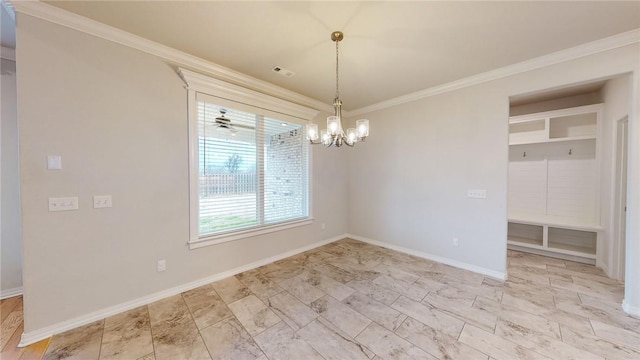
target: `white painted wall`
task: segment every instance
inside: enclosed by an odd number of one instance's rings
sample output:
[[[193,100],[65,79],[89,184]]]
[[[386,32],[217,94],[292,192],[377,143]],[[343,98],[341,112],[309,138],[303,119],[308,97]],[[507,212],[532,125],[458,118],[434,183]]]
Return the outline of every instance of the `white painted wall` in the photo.
[[[601,176],[600,181],[601,189],[601,222],[605,229],[602,243],[599,251],[603,254],[601,266],[609,276],[620,279],[621,275],[614,272],[616,259],[615,252],[617,239],[615,237],[615,187],[616,165],[616,143],[617,121],[628,115],[630,110],[631,75],[627,74],[607,81],[602,91],[604,106],[602,119],[603,123],[601,138]]]
[[[257,237],[234,241],[190,251],[186,246],[189,234],[187,118],[187,93],[174,65],[142,52],[18,13],[17,29],[18,87],[18,109],[20,132],[22,204],[23,214],[25,333],[32,334],[73,319],[296,249],[346,233],[346,175],[341,172],[348,162],[343,152],[324,151],[321,147],[312,149],[312,193],[314,224]],[[47,197],[78,196],[80,210],[51,213],[47,211]],[[113,209],[93,209],[91,199],[96,193],[113,195]],[[47,154],[62,155],[63,170],[46,170]],[[157,259],[167,259],[167,272],[156,273]],[[321,230],[320,223],[326,223],[326,230]]]
[[[639,45],[635,44],[465,88],[445,93],[359,116],[371,120],[371,136],[366,143],[350,152],[349,203],[349,233],[384,242],[395,246],[431,254],[493,272],[506,271],[507,176],[509,96],[535,92],[605,78],[632,71],[640,71]],[[633,168],[629,173],[629,199],[634,209],[629,211],[628,240],[627,274],[634,274],[627,279],[625,300],[631,308],[639,309],[640,301],[640,202],[639,182],[640,154],[639,144],[640,126],[636,104],[629,119],[632,124],[630,156]],[[488,189],[487,200],[467,199],[467,189]],[[638,81],[635,77],[636,86],[632,98],[639,99]],[[459,237],[459,247],[452,246],[453,236]]]
[[[622,306],[625,311],[634,315],[640,318],[640,180],[640,136],[640,71],[636,70],[633,75],[632,84],[633,90],[631,93],[631,109],[629,119],[629,156],[627,180],[627,212],[626,235],[625,286],[625,296]]]
[[[16,87],[16,65],[14,61],[2,59],[0,68],[1,72],[1,137],[0,162],[1,166],[0,193],[1,210],[0,229],[0,298],[20,293],[22,285],[22,259],[19,188],[18,141]]]

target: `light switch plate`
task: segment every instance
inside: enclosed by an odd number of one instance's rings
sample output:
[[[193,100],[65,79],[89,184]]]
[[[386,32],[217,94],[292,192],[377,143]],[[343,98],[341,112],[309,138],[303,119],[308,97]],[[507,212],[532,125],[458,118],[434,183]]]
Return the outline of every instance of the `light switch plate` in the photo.
[[[485,189],[469,189],[468,192],[468,197],[470,198],[474,198],[483,199],[487,198],[487,190]]]
[[[48,208],[50,212],[57,211],[61,211],[78,210],[78,197],[62,197],[58,198],[48,198]]]
[[[108,208],[112,207],[112,196],[110,195],[97,195],[93,196],[93,207],[96,208]]]

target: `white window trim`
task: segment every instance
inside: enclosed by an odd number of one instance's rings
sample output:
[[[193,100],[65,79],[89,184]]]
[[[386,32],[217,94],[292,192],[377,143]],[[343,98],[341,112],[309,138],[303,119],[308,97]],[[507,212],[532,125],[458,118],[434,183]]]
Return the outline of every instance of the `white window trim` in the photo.
[[[313,222],[312,210],[311,157],[311,151],[309,151],[308,162],[309,181],[308,188],[308,199],[309,213],[306,217],[269,225],[261,225],[254,228],[248,228],[200,237],[199,230],[198,161],[198,140],[197,117],[198,113],[196,97],[196,93],[201,93],[216,97],[278,113],[297,119],[299,123],[304,124],[314,119],[318,115],[319,111],[280,99],[187,70],[179,68],[179,73],[187,85],[188,102],[189,142],[189,188],[190,208],[189,219],[190,227],[188,244],[189,249],[193,249],[251,237],[295,227],[307,225]]]
[[[306,218],[297,219],[284,222],[251,228],[238,230],[227,233],[218,234],[210,236],[199,238],[195,241],[189,240],[189,248],[193,249],[227,242],[261,235],[284,230],[292,228],[311,224],[315,220],[311,217],[304,217]]]

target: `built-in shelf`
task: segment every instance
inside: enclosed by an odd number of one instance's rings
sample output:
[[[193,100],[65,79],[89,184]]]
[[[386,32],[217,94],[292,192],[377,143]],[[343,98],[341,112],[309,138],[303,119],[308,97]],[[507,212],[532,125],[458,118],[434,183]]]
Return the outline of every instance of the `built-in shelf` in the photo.
[[[598,233],[602,227],[598,226],[573,223],[562,227],[556,220],[553,224],[541,222],[540,218],[535,220],[522,220],[510,219],[508,223],[508,232],[507,243],[514,246],[587,258],[591,259],[595,259],[596,255],[596,248]]]
[[[515,223],[534,225],[545,226],[543,225],[574,230],[595,231],[599,231],[603,230],[603,227],[595,222],[587,219],[554,216],[548,215],[524,214],[510,214],[507,221]]]
[[[544,139],[536,140],[510,141],[509,145],[516,145],[537,144],[551,143],[560,142],[565,142],[578,141],[591,140],[596,139],[596,135],[587,135],[583,136],[577,136],[560,138]]]
[[[595,248],[584,246],[574,245],[559,243],[552,243],[550,242],[548,247],[553,249],[557,252],[564,251],[568,254],[581,256],[593,258],[595,259],[596,252]]]
[[[536,247],[542,247],[542,243],[534,239],[527,238],[513,235],[509,235],[507,240],[511,243],[520,245],[525,246],[532,245]]]
[[[599,171],[598,149],[599,119],[602,109],[602,104],[591,105],[511,117],[509,121],[509,207],[507,243],[510,247],[553,256],[561,255],[593,262],[597,258],[597,241],[604,230],[600,223],[598,193]]]
[[[579,230],[548,226],[548,239],[547,246],[557,251],[559,250],[570,251],[582,254],[596,255],[597,231],[591,231]]]
[[[581,112],[585,109],[575,110],[580,112],[575,114],[562,116],[555,115],[549,117],[549,140],[587,136],[595,136],[597,132],[597,112],[590,111],[586,112]]]
[[[601,107],[601,104],[597,104],[561,110],[511,117],[509,121],[509,144],[514,145],[531,144],[564,141],[574,141],[595,139],[597,134],[597,126],[598,112]]]
[[[557,257],[571,260],[584,262],[590,264],[595,264],[596,254],[590,252],[590,249],[577,246],[555,247],[546,247],[534,244],[530,244],[525,242],[507,240],[507,244],[510,249],[520,250],[524,251],[531,250],[535,253],[552,257]],[[589,259],[586,261],[580,260],[582,259]]]
[[[523,143],[521,144],[536,142],[542,142],[548,139],[547,132],[545,128],[545,119],[534,119],[536,120],[517,122],[510,122],[509,129],[509,144]]]

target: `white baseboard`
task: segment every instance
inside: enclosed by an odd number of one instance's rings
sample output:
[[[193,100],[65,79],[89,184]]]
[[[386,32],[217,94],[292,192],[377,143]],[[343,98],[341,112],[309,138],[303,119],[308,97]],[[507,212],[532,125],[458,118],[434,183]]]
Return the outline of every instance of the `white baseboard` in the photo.
[[[615,278],[611,272],[609,268],[605,263],[600,261],[596,261],[596,265],[594,266],[601,268],[606,275],[610,278]]]
[[[628,314],[635,317],[640,318],[640,307],[634,306],[633,306],[626,301],[626,299],[624,299],[622,303],[622,309]]]
[[[477,273],[501,280],[506,280],[506,273],[484,268],[469,264],[446,258],[423,252],[375,240],[352,234],[346,234],[349,238],[360,241],[383,247],[400,252],[412,255],[458,268],[471,271]]]
[[[0,291],[0,299],[4,299],[12,297],[19,296],[23,294],[23,291],[22,287],[17,287],[15,288],[3,290]]]
[[[346,238],[348,234],[343,234],[327,239],[299,248],[251,263],[201,279],[155,293],[136,299],[96,311],[40,329],[23,333],[18,347],[24,347],[62,332],[100,320],[162,299],[179,294],[210,283],[283,259],[342,239]]]

